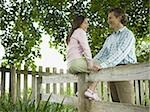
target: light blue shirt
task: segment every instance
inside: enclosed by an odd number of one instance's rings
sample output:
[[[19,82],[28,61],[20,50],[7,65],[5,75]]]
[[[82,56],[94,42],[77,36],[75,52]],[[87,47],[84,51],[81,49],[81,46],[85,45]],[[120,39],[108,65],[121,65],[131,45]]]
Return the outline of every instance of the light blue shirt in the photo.
[[[126,27],[124,27],[118,30],[119,31],[114,32],[108,37],[107,38],[102,48],[99,52],[94,58],[94,62],[99,65],[103,68],[112,67],[117,65],[122,64],[137,63],[137,60],[135,52],[135,39],[133,34],[132,31],[131,31]]]

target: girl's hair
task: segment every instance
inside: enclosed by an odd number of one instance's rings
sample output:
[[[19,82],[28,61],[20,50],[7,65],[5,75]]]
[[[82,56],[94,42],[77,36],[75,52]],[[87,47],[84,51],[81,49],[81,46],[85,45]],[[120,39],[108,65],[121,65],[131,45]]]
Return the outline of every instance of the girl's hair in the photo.
[[[124,11],[120,8],[111,8],[109,11],[109,13],[114,12],[114,15],[117,17],[121,16],[121,23],[124,25],[126,25],[127,21],[127,18]]]
[[[86,17],[85,17],[81,15],[77,15],[77,17],[76,15],[74,19],[73,19],[71,31],[69,32],[66,39],[66,43],[68,44],[70,40],[70,38],[73,33],[76,29],[80,27],[81,23],[82,24]]]

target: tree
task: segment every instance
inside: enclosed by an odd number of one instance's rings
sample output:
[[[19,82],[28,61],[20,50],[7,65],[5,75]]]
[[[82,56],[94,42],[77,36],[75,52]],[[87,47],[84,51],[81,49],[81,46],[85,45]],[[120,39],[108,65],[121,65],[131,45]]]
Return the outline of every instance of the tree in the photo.
[[[90,21],[89,36],[90,45],[92,50],[92,54],[95,55],[101,48],[105,39],[111,32],[108,28],[107,19],[107,13],[110,7],[119,6],[126,10],[128,16],[129,22],[127,26],[134,32],[137,42],[137,54],[139,61],[148,61],[150,48],[149,46],[150,44],[149,38],[150,36],[148,28],[149,24],[149,0],[125,0],[127,1],[121,0],[91,0],[93,1],[87,0],[45,0],[33,0],[29,1],[25,0],[22,1],[10,0],[11,1],[7,6],[5,1],[1,2],[0,7],[0,14],[1,26],[0,30],[2,31],[1,37],[3,41],[2,42],[6,50],[6,55],[7,63],[14,63],[18,65],[24,61],[33,67],[34,58],[40,56],[39,50],[39,45],[41,41],[40,39],[43,32],[45,32],[49,34],[51,38],[50,41],[50,47],[54,47],[59,49],[60,53],[65,54],[65,46],[64,41],[66,36],[69,31],[71,25],[70,24],[74,15],[77,14],[82,14],[87,16]],[[143,42],[147,44],[146,48],[143,48]],[[38,23],[38,27],[34,27],[34,23]]]
[[[39,51],[39,46],[40,42],[41,32],[33,26],[34,19],[33,21],[32,16],[32,10],[33,6],[27,2],[24,1],[20,3],[18,2],[12,1],[7,5],[6,6],[5,2],[2,2],[0,6],[1,11],[0,15],[1,19],[1,29],[2,33],[0,36],[2,39],[2,43],[5,48],[6,54],[7,63],[10,64],[20,65],[23,61],[24,61],[32,66],[33,65],[32,62],[33,62],[35,57],[40,56]]]

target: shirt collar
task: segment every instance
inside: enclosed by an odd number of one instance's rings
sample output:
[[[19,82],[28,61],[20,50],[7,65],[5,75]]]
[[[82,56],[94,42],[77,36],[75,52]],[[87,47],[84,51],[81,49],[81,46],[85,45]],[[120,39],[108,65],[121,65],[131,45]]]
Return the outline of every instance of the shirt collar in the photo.
[[[117,31],[114,32],[117,34],[123,31],[126,27],[127,26],[125,26],[121,28]]]

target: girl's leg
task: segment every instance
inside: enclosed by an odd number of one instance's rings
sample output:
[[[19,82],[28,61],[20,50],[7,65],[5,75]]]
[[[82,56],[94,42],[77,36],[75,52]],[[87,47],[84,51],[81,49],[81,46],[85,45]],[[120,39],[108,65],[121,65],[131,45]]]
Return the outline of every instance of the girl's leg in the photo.
[[[94,93],[96,89],[96,87],[98,82],[94,82],[89,85],[89,89],[93,91]]]
[[[89,88],[85,91],[84,95],[90,99],[92,99],[96,101],[99,101],[100,99],[96,92],[95,93],[96,87],[98,82],[92,82],[94,83],[90,84]]]

